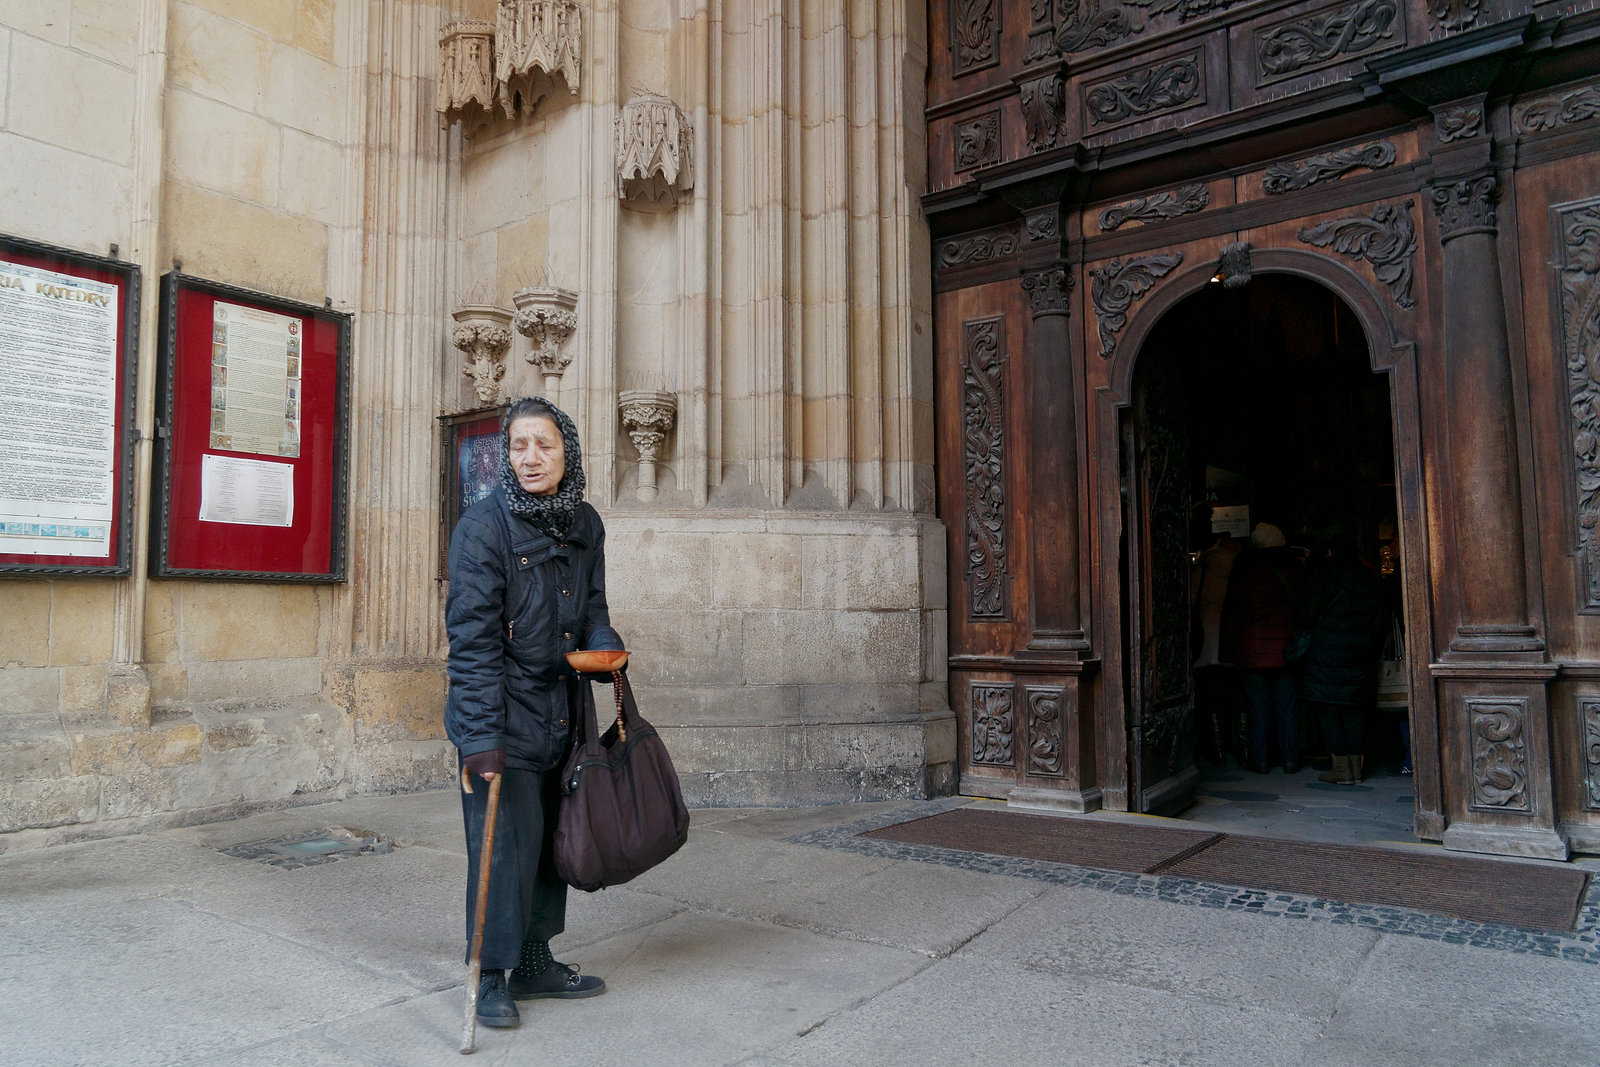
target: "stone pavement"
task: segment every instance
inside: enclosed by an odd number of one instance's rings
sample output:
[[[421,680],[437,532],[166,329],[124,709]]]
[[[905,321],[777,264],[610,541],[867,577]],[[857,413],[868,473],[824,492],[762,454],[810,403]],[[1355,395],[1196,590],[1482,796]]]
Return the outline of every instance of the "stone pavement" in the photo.
[[[1594,944],[1597,894],[1593,890],[1581,934],[1554,940],[1432,919],[1333,909],[1278,894],[1267,908],[1217,906],[1200,883],[904,851],[855,837],[857,830],[967,802],[948,800],[809,809],[696,811],[690,844],[666,864],[628,886],[573,898],[557,956],[607,978],[608,994],[585,1002],[526,1002],[519,1031],[479,1030],[478,1063],[690,1065],[1253,1064],[1592,1064],[1600,1062],[1600,965],[1594,952],[1561,959],[1563,947]],[[416,1065],[460,1063],[463,851],[456,797],[437,792],[302,807],[218,824],[0,855],[0,1064]],[[242,846],[327,831],[381,845],[347,857]]]

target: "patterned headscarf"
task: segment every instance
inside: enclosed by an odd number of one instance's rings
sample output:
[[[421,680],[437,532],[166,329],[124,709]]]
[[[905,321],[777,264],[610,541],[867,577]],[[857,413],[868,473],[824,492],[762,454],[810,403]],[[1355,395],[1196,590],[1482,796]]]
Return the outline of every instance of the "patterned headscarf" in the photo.
[[[513,402],[508,409],[502,424],[502,483],[511,511],[557,540],[564,539],[571,530],[578,506],[582,501],[586,482],[582,467],[582,452],[576,427],[571,418],[544,397],[528,396]],[[559,428],[564,446],[565,460],[563,475],[556,494],[541,496],[530,493],[522,487],[511,464],[509,453],[511,425],[518,419],[531,416],[551,418]]]

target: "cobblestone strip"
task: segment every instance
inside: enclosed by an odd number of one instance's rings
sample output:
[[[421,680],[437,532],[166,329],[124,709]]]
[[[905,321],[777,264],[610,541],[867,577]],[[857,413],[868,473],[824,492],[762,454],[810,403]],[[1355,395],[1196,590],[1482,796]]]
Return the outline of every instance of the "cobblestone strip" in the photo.
[[[1142,899],[1341,925],[1354,925],[1384,933],[1600,965],[1600,878],[1591,879],[1574,933],[1554,933],[1504,925],[1473,922],[1399,907],[1338,902],[1302,895],[1250,889],[1171,876],[1152,876],[859,837],[865,832],[948,811],[971,803],[963,798],[944,798],[885,812],[861,820],[785,838],[785,842],[841,850],[874,857],[930,863],[986,874],[1026,878],[1062,886],[1090,888]]]

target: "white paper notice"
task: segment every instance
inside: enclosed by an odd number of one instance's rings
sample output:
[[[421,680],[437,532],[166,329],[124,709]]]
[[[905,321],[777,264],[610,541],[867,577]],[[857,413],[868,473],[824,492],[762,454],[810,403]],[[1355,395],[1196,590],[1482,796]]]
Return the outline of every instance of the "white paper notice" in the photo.
[[[293,466],[289,464],[204,454],[202,458],[202,485],[200,521],[254,525],[289,527],[293,522]]]
[[[0,260],[0,446],[0,552],[29,555],[104,557],[109,555],[114,503],[115,436],[119,294],[116,286]]]
[[[288,457],[299,457],[301,352],[300,320],[288,316],[218,300],[214,306],[210,440],[211,448]]]

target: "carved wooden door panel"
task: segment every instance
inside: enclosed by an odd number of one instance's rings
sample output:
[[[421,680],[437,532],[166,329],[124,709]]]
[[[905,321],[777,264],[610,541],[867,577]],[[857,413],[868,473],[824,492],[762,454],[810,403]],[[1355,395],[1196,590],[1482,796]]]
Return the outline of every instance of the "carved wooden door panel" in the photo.
[[[1157,366],[1136,392],[1131,438],[1130,535],[1132,542],[1130,578],[1128,751],[1132,806],[1140,812],[1180,810],[1191,803],[1195,783],[1189,589],[1189,529],[1191,501],[1188,412],[1182,377],[1168,368]]]

